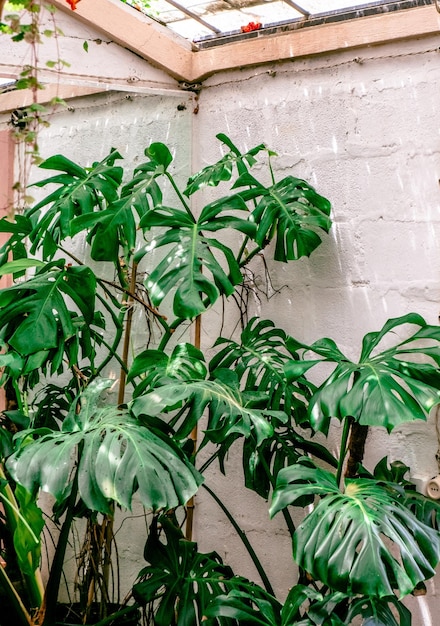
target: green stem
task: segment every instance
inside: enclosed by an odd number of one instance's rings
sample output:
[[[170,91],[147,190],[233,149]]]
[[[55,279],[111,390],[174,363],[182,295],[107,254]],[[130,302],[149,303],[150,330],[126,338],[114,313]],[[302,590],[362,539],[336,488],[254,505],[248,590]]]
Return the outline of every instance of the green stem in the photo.
[[[27,529],[37,546],[39,543],[39,538],[34,534],[33,530],[25,518],[21,513],[16,499],[14,493],[7,480],[2,466],[0,463],[0,499],[3,503],[4,514],[6,518],[7,525],[13,537],[17,529],[20,518],[22,523]],[[34,572],[29,574],[22,571],[21,572],[29,599],[30,605],[34,607],[39,607],[43,601],[44,589],[39,568],[36,568]],[[0,564],[0,569],[4,577],[9,580],[7,575]],[[31,558],[28,554],[28,562],[31,566]]]
[[[78,466],[73,480],[71,492],[69,496],[65,519],[62,525],[54,555],[45,594],[45,606],[42,611],[44,614],[42,626],[55,626],[56,622],[56,609],[62,575],[64,560],[69,538],[70,531],[74,517],[75,506],[78,493]],[[79,450],[78,459],[80,458],[81,453]]]
[[[106,626],[109,624],[113,624],[118,618],[123,617],[138,610],[140,606],[136,604],[134,605],[125,607],[115,612],[96,623],[95,626]]]
[[[261,464],[264,469],[273,489],[275,488],[276,484],[276,480],[271,471],[264,457],[260,452],[259,448],[256,447]],[[296,529],[290,514],[286,508],[282,508],[282,513],[284,518],[291,537],[293,538]],[[255,446],[257,445],[255,442]]]
[[[240,269],[246,266],[250,261],[253,257],[260,253],[263,249],[263,248],[259,246],[250,252],[244,260],[240,261],[239,262]]]
[[[255,566],[267,592],[274,596],[275,594],[273,588],[261,563],[245,533],[237,523],[232,515],[223,503],[213,491],[205,484],[201,485],[207,491],[220,507],[235,530],[243,543]]]
[[[268,162],[270,174],[271,176],[272,186],[275,185],[275,178],[272,165],[271,159],[270,152],[268,152]]]
[[[18,593],[10,580],[4,568],[0,564],[0,585],[6,594],[10,603],[14,610],[14,617],[18,621],[13,624],[18,626],[32,626],[32,620]]]
[[[240,265],[241,261],[241,259],[245,251],[247,245],[250,238],[246,235],[243,241],[237,256],[237,259],[236,259],[239,265]]]
[[[181,193],[174,180],[174,179],[169,172],[165,171],[166,176],[170,182],[174,190],[183,206],[185,210],[195,223],[196,221],[188,204],[185,199]]]
[[[349,434],[353,418],[349,417],[346,417],[344,422],[342,435],[341,438],[341,444],[337,470],[336,477],[337,485],[341,488],[342,475],[344,466],[345,458],[347,453],[348,445],[347,447]]]
[[[168,327],[165,331],[164,335],[163,335],[161,340],[157,349],[160,351],[164,351],[165,348],[171,338],[178,327],[185,322],[189,321],[184,318],[176,318]]]

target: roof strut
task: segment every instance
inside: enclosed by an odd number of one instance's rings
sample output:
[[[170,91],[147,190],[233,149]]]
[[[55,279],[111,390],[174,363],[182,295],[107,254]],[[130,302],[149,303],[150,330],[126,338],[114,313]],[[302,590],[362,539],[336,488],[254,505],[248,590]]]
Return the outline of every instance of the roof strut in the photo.
[[[174,0],[166,0],[168,4],[172,5],[183,13],[190,17],[208,29],[220,35],[221,30],[210,24],[204,20],[196,14],[190,10],[186,8]]]
[[[308,17],[310,16],[310,12],[300,6],[296,3],[291,0],[284,0],[284,2],[299,12],[306,17]]]

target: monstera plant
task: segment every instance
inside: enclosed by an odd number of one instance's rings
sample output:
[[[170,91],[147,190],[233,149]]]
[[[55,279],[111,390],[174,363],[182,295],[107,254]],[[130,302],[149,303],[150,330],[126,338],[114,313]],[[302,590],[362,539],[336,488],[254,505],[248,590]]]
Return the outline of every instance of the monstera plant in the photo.
[[[291,176],[276,181],[272,164],[275,155],[262,144],[242,154],[226,135],[219,135],[225,155],[180,185],[170,150],[162,143],[152,143],[145,151],[146,160],[130,175],[120,166],[121,156],[116,150],[87,169],[58,154],[39,166],[53,173],[35,186],[49,189],[48,194],[11,220],[0,220],[0,230],[11,235],[0,252],[0,275],[11,274],[13,285],[0,291],[0,365],[8,404],[0,431],[2,454],[0,494],[4,512],[0,524],[6,567],[0,567],[0,582],[18,624],[52,626],[60,622],[56,610],[67,546],[74,518],[85,518],[88,550],[78,558],[79,623],[107,625],[118,619],[142,620],[158,626],[187,626],[195,624],[348,625],[360,617],[374,625],[410,625],[410,615],[401,600],[434,574],[439,557],[438,505],[418,494],[405,478],[407,467],[384,460],[370,472],[362,463],[367,429],[380,426],[390,430],[401,422],[424,418],[440,399],[440,331],[415,314],[388,321],[382,330],[365,336],[358,364],[350,360],[327,338],[307,346],[268,320],[248,317],[242,308],[242,335],[217,337],[207,360],[198,339],[204,313],[227,298],[241,303],[252,286],[247,279],[256,255],[270,254],[283,264],[311,254],[331,227],[329,202],[304,181]],[[244,485],[271,502],[270,515],[280,512],[292,537],[293,555],[300,569],[285,603],[276,598],[276,591],[245,533],[209,484],[203,482],[206,468],[215,461],[228,473],[227,453],[233,448],[242,454]],[[234,573],[215,551],[201,554],[191,536],[191,498],[201,486],[224,511],[256,565],[262,587]],[[110,587],[114,515],[120,508],[130,510],[135,496],[152,516],[144,552],[146,563],[133,587],[131,602],[113,608]],[[60,529],[45,585],[38,570],[45,519],[38,506],[38,495],[45,490],[55,498],[51,519]],[[343,423],[339,458],[314,439],[316,431],[327,435],[333,418]],[[323,364],[327,375],[319,386],[307,373]],[[308,507],[302,523],[295,527],[290,507]],[[211,186],[202,209],[191,197]],[[197,424],[203,415],[206,419],[202,441],[196,441]],[[86,242],[87,252],[79,259],[74,241]],[[203,466],[197,461],[200,449],[205,449]],[[253,174],[267,165],[260,179]],[[392,344],[389,335],[402,337]]]

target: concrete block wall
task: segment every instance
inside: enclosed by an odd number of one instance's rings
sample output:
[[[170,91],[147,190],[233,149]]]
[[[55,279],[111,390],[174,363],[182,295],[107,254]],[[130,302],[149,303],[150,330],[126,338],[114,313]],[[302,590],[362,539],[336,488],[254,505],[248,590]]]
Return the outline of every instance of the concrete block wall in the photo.
[[[438,324],[440,305],[440,124],[436,113],[440,94],[440,60],[437,37],[335,54],[329,56],[225,73],[206,80],[200,95],[198,115],[194,121],[193,164],[194,170],[219,157],[220,147],[214,134],[224,131],[243,150],[264,142],[280,156],[272,162],[279,177],[289,174],[309,180],[317,190],[332,201],[334,228],[311,258],[285,264],[274,263],[267,258],[274,289],[281,290],[267,301],[261,296],[251,312],[271,319],[301,341],[311,342],[321,337],[332,337],[347,356],[357,359],[364,333],[380,329],[387,319],[416,311],[432,324]],[[263,505],[239,489],[241,469],[237,460],[231,460],[231,472],[226,479],[214,473],[212,480],[240,519],[283,595],[293,582],[289,545],[276,521],[269,524]],[[388,436],[384,429],[372,430],[367,441],[366,464],[371,470],[383,456],[409,464],[415,477],[429,478],[439,472],[435,456],[438,446],[434,414],[429,421],[403,425]],[[211,545],[210,537],[220,537],[225,556],[238,571],[253,575],[231,533],[223,529],[221,518],[213,521],[211,505],[202,492],[198,497],[197,536],[203,549]],[[425,598],[407,600],[414,610],[414,626],[435,626],[438,622],[438,582],[432,581]],[[214,333],[205,326],[203,336],[207,347]],[[253,271],[263,273],[257,263]]]
[[[198,114],[193,113],[190,94],[155,96],[113,93],[76,100],[70,109],[55,114],[40,140],[43,157],[60,151],[85,165],[104,156],[113,145],[133,164],[149,141],[163,141],[176,148],[182,178],[221,156],[221,147],[214,135],[226,132],[242,150],[264,142],[280,155],[273,163],[277,176],[291,174],[308,180],[333,203],[334,228],[311,258],[283,265],[267,260],[271,277],[270,300],[260,293],[251,301],[249,314],[268,318],[302,341],[311,342],[323,336],[332,337],[349,357],[357,358],[364,333],[379,329],[386,320],[415,310],[430,323],[437,324],[440,306],[440,199],[438,182],[440,171],[440,138],[438,116],[440,68],[437,37],[341,53],[219,74],[206,80],[198,100]],[[266,503],[241,487],[242,475],[238,452],[227,461],[228,477],[213,469],[209,484],[222,496],[249,536],[282,598],[295,581],[290,542],[280,519],[268,520]],[[400,459],[410,464],[414,475],[427,479],[438,472],[435,456],[438,445],[433,414],[428,424],[418,422],[397,428],[390,437],[379,429],[368,438],[366,464],[371,468],[386,454],[390,460]],[[202,551],[217,550],[237,572],[258,580],[253,568],[219,508],[201,491],[196,500],[195,534]],[[437,598],[438,581],[431,582],[425,598],[408,600],[414,611],[414,626],[436,626],[440,604]],[[204,320],[202,338],[208,353],[221,323],[221,312],[213,312]],[[132,567],[125,580],[138,570],[143,545],[133,548],[132,539],[136,531],[127,531],[131,545],[121,550],[132,555]],[[251,268],[264,291],[263,268],[258,261]],[[338,425],[330,444],[336,450]],[[178,112],[177,105],[184,101],[187,110]],[[237,320],[237,312],[232,310],[230,319]]]

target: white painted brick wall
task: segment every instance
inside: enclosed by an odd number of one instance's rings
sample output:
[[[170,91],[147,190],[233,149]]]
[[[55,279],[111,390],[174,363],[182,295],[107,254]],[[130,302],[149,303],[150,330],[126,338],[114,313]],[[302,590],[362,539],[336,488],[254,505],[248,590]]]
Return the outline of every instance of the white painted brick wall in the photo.
[[[268,262],[275,288],[282,288],[280,294],[254,308],[261,316],[270,318],[299,339],[309,342],[323,336],[333,337],[347,355],[356,358],[364,333],[380,328],[387,318],[415,311],[423,315],[429,323],[437,324],[440,307],[440,135],[439,131],[440,61],[437,37],[302,60],[217,75],[207,80],[200,95],[198,116],[191,113],[190,96],[181,94],[189,109],[183,114],[176,113],[177,98],[123,100],[123,96],[93,97],[76,102],[74,113],[66,111],[54,116],[40,143],[44,156],[61,151],[80,161],[101,159],[112,145],[131,158],[154,139],[176,146],[184,172],[191,158],[194,171],[221,156],[215,134],[224,131],[243,150],[263,141],[280,154],[274,164],[279,177],[289,173],[309,180],[333,202],[334,229],[311,258],[285,265]],[[227,465],[235,472],[225,479],[216,471],[212,472],[215,487],[242,523],[283,596],[294,581],[289,542],[279,519],[268,522],[265,503],[241,488],[240,460],[233,457]],[[371,434],[367,445],[367,462],[371,467],[385,455],[408,462],[416,474],[428,478],[438,470],[434,459],[437,443],[433,419],[427,425],[420,423],[401,426],[389,437],[380,429]],[[196,497],[196,534],[202,550],[217,550],[240,574],[256,575],[218,508],[202,493]],[[440,605],[436,600],[436,584],[430,582],[428,598],[410,601],[415,610],[414,626],[437,626]],[[208,350],[219,325],[219,314],[211,313],[204,322],[203,339]],[[262,273],[257,262],[254,271]]]

